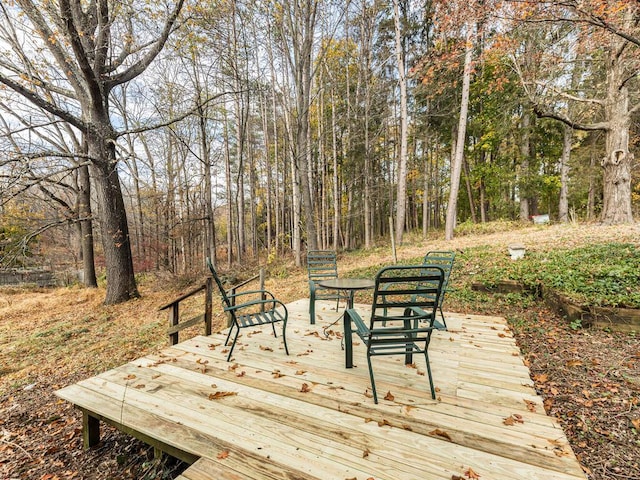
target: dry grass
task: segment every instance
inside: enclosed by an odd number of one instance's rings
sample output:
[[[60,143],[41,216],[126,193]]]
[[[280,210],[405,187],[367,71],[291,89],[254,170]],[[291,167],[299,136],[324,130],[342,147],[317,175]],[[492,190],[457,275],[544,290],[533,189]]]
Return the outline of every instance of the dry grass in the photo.
[[[146,278],[140,285],[141,299],[114,306],[103,306],[104,291],[70,288],[29,290],[13,288],[0,289],[0,478],[5,479],[105,479],[109,478],[138,479],[173,478],[180,467],[174,463],[152,461],[144,445],[112,430],[107,430],[101,448],[88,453],[81,452],[78,414],[69,405],[56,399],[52,393],[55,389],[160,349],[167,344],[167,315],[157,309],[190,288],[174,286],[165,278]],[[496,231],[458,237],[452,243],[430,236],[427,240],[409,237],[398,251],[399,260],[419,258],[428,250],[451,249],[462,250],[481,245],[489,245],[506,255],[506,246],[512,243],[524,243],[529,250],[576,246],[594,242],[615,241],[639,243],[640,226],[606,227],[591,225],[531,226],[503,232]],[[577,405],[569,396],[575,380],[563,370],[561,377],[567,388],[556,388],[564,396],[553,400],[553,413],[561,418],[583,462],[590,465],[591,478],[601,480],[608,478],[639,478],[632,466],[617,464],[609,468],[610,460],[598,457],[596,445],[587,444],[583,425],[572,423],[576,416],[559,407],[564,402],[571,407]],[[289,265],[269,266],[270,276],[265,286],[285,302],[308,296],[305,269]],[[387,245],[364,251],[340,254],[339,264],[342,275],[366,267],[390,265],[394,256]],[[564,368],[564,356],[554,363],[534,341],[545,341],[545,331],[536,337],[523,327],[521,340],[530,357],[533,371],[541,378],[553,378],[557,362]],[[617,448],[621,455],[640,457],[640,433],[635,443]],[[630,422],[637,421],[637,405],[620,400],[620,405],[635,409],[625,417]],[[576,348],[586,349],[585,343],[593,343],[592,339],[583,335],[576,338]],[[572,342],[572,335],[568,330],[561,334],[553,330],[565,342]],[[215,321],[221,327],[223,318],[216,302]],[[553,397],[553,391],[542,381],[539,389]],[[632,353],[620,355],[625,359],[638,354],[637,343]],[[615,343],[617,349],[626,344],[621,336]],[[565,351],[574,352],[571,346],[562,345]],[[633,382],[624,392],[633,392]],[[185,334],[201,333],[200,328]],[[614,468],[623,469],[620,475]]]

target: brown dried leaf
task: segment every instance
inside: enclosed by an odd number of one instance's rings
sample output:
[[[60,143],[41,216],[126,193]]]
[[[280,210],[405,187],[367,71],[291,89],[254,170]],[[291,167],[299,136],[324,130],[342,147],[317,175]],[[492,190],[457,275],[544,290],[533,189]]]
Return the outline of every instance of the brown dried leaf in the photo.
[[[477,473],[470,467],[466,472],[465,470],[465,476],[470,479],[479,479],[480,477],[481,476]]]
[[[431,430],[430,435],[436,436],[447,439],[448,441],[452,441],[452,439],[449,434],[445,431],[440,429],[436,429],[432,431]]]
[[[388,391],[384,398],[385,400],[390,401],[394,401],[395,399],[394,395],[389,391]]]
[[[135,385],[134,388],[138,389],[142,389],[146,387],[145,386],[144,384],[137,384],[139,385]]]
[[[369,456],[370,452],[370,450],[368,448],[363,451],[362,459],[363,458],[367,458]]]
[[[229,454],[229,452],[230,451],[226,450],[221,452],[217,455],[217,459],[224,459],[228,458]]]
[[[386,419],[382,419],[384,420],[378,421],[378,426],[380,427],[387,426],[391,426],[391,425]]]
[[[536,410],[536,406],[535,402],[528,400],[524,399],[524,401],[527,407],[527,410],[531,412],[535,412]]]
[[[303,383],[300,391],[303,393],[307,393],[311,391],[311,389],[307,383]]]
[[[234,396],[238,394],[236,392],[219,391],[208,395],[210,396],[207,397],[211,400],[215,400],[230,396]]]
[[[130,374],[123,378],[126,380],[131,380],[137,378],[136,375],[132,374]]]
[[[260,348],[260,350],[264,351],[273,352],[273,349],[270,347],[266,346],[266,347],[261,345],[259,348]]]
[[[280,378],[284,376],[285,375],[281,373],[280,370],[274,370],[272,373],[273,378]]]
[[[304,370],[297,370],[295,374],[296,375],[303,375],[307,372]]]

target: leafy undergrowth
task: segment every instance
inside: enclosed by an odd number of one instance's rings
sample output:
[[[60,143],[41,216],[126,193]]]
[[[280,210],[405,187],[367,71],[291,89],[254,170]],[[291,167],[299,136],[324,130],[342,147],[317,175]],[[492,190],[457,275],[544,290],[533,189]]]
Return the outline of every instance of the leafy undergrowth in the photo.
[[[146,278],[140,287],[143,297],[123,305],[103,307],[104,290],[86,290],[78,288],[29,291],[0,288],[0,479],[43,480],[174,479],[186,466],[172,459],[153,460],[152,448],[106,426],[99,446],[87,452],[82,450],[81,415],[67,403],[56,399],[55,390],[166,346],[166,313],[156,309],[190,289],[190,285],[162,278]],[[458,253],[452,278],[453,290],[448,295],[444,309],[460,312],[496,314],[508,317],[549,413],[559,419],[590,480],[640,479],[640,344],[634,334],[620,334],[597,330],[574,330],[535,299],[518,294],[493,295],[472,291],[468,286],[486,270],[487,261],[506,262],[506,245],[524,242],[530,255],[615,241],[630,244],[640,238],[638,227],[608,228],[582,225],[522,228],[502,233],[489,228],[483,235],[464,235],[451,244],[437,239],[410,239],[398,252],[399,261],[407,263],[421,258],[427,250],[455,249]],[[287,303],[308,295],[305,271],[286,264],[271,264],[267,288]],[[340,273],[347,276],[372,275],[382,266],[394,263],[388,247],[378,246],[367,250],[339,255]],[[219,326],[222,316],[217,303],[214,312]],[[186,336],[201,333],[199,329],[187,332]]]

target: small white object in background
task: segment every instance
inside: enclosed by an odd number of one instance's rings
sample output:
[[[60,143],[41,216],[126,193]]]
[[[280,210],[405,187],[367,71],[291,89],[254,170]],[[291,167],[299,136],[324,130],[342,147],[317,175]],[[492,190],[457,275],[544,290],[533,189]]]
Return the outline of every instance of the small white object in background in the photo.
[[[540,215],[535,215],[531,217],[534,224],[546,224],[550,222],[550,218],[548,214],[544,214]]]
[[[523,258],[525,254],[525,246],[522,244],[512,244],[508,246],[508,250],[509,254],[510,255],[512,260],[515,260]]]

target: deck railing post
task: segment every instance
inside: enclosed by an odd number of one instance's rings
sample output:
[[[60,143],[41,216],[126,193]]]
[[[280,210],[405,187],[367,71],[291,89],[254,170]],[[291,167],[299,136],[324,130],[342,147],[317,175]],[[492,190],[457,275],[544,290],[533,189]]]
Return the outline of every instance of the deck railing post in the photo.
[[[171,327],[178,325],[179,321],[179,302],[174,302],[170,308],[169,315],[169,322]],[[176,345],[179,341],[179,332],[175,332],[170,334],[170,345]]]
[[[205,300],[205,315],[204,319],[205,327],[205,336],[208,336],[212,334],[212,304],[213,290],[212,292],[213,285],[213,281],[212,277],[208,277],[206,281]]]
[[[259,275],[259,285],[261,292],[262,290],[261,296],[261,300],[265,301],[266,297],[266,296],[264,292],[265,280],[265,270],[264,268],[260,268]],[[261,311],[264,312],[265,310],[265,306],[263,303],[261,306]]]

